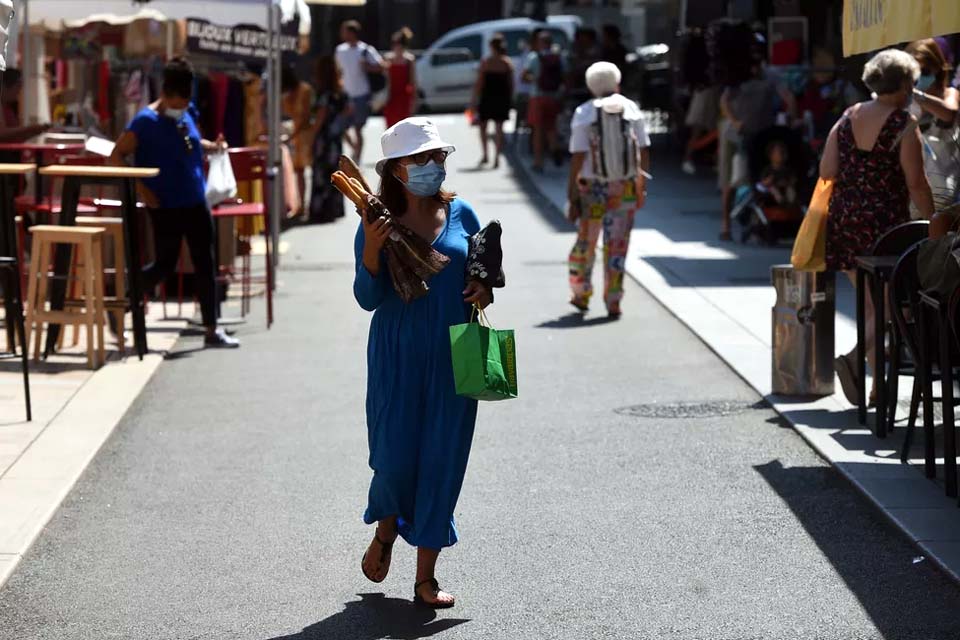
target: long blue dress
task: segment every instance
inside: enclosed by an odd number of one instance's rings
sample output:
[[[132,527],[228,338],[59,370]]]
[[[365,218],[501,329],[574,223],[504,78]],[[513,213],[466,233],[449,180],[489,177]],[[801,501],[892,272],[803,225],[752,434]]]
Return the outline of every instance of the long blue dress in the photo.
[[[374,473],[363,518],[367,525],[396,514],[400,535],[412,546],[438,549],[455,544],[458,538],[453,515],[464,477],[476,420],[477,402],[455,394],[448,327],[468,321],[469,307],[462,302],[469,237],[480,230],[479,219],[470,205],[458,198],[449,205],[446,223],[432,246],[452,261],[429,282],[429,295],[405,304],[393,289],[383,258],[379,275],[375,279],[361,263],[365,238],[361,224],[355,239],[356,274],[353,294],[362,308],[373,312],[368,341],[368,380],[366,406],[370,465]]]

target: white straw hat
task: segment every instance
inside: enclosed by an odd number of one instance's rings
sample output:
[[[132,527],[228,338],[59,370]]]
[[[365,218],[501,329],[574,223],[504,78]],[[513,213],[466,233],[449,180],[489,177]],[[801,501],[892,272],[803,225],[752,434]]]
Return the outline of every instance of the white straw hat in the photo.
[[[441,149],[451,153],[455,150],[455,146],[442,140],[436,126],[430,119],[421,117],[411,117],[401,121],[386,130],[381,137],[381,145],[384,158],[376,163],[376,172],[381,175],[386,160],[414,155],[426,151]]]

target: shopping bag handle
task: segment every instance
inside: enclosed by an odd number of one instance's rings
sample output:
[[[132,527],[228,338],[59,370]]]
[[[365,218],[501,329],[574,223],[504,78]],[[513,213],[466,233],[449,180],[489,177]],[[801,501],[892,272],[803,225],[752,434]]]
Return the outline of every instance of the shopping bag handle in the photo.
[[[488,319],[483,309],[479,308],[476,304],[473,304],[471,314],[470,323],[473,323],[475,318],[479,315],[479,323],[483,326],[493,329],[494,328]]]

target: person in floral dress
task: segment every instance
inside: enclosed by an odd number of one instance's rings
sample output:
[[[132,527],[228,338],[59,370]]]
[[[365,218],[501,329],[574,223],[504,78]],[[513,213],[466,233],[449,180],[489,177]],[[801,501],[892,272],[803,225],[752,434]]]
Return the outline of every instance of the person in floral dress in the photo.
[[[932,192],[924,172],[921,142],[915,119],[906,110],[911,101],[915,82],[920,74],[920,67],[911,55],[898,50],[889,49],[878,53],[865,66],[861,80],[876,94],[873,99],[855,105],[846,111],[830,132],[820,164],[820,177],[834,180],[826,232],[826,265],[828,270],[845,272],[855,284],[855,260],[857,256],[869,255],[875,242],[890,229],[910,219],[909,205],[911,198],[923,217],[929,219],[933,213]],[[858,404],[855,349],[835,359],[835,367],[845,395],[852,404]],[[868,291],[866,296],[867,358],[872,368],[875,362],[873,331],[873,304]]]
[[[639,106],[619,93],[621,74],[615,64],[599,61],[586,70],[586,84],[595,98],[584,102],[576,110],[571,123],[570,151],[572,156],[568,185],[568,218],[579,226],[577,240],[569,256],[569,280],[572,291],[571,304],[583,313],[587,311],[593,290],[591,279],[597,241],[602,230],[604,253],[604,300],[609,317],[615,319],[620,317],[625,263],[635,213],[645,202],[645,175],[649,165],[649,140]]]

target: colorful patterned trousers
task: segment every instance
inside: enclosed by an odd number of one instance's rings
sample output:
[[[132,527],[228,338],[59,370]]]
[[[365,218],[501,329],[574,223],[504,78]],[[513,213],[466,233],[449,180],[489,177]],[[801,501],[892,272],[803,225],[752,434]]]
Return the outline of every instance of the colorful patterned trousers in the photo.
[[[635,181],[604,182],[584,179],[579,181],[581,213],[577,239],[569,257],[569,279],[575,302],[583,306],[587,305],[593,292],[591,281],[597,242],[603,231],[604,301],[609,312],[620,312],[619,305],[623,295],[623,281],[626,257],[637,204]]]

